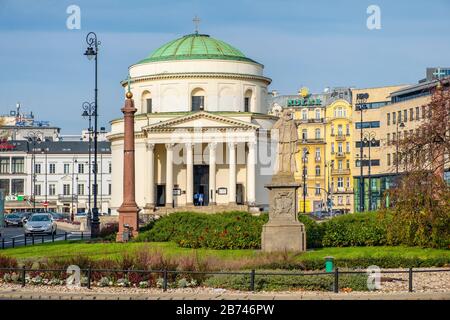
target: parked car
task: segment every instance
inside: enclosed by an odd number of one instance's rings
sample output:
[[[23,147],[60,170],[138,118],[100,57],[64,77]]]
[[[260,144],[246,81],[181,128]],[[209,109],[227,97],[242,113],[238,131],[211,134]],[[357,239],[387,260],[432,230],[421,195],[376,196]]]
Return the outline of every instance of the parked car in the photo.
[[[23,222],[22,221],[23,217],[20,215],[15,213],[11,213],[6,215],[5,214],[4,221],[6,227],[11,226],[15,226],[19,227],[23,226]]]
[[[57,228],[56,224],[51,214],[47,213],[36,213],[29,218],[24,225],[24,232],[26,237],[32,234],[56,234]]]

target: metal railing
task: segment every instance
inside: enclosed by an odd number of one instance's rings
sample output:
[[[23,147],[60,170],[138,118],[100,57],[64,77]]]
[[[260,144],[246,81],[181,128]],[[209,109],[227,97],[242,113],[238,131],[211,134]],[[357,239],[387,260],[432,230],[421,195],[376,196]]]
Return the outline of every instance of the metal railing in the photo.
[[[89,267],[79,270],[87,274],[85,286],[90,290],[93,280],[92,273],[97,273],[118,274],[127,277],[131,273],[148,275],[157,274],[162,274],[162,286],[163,291],[167,291],[169,284],[169,275],[186,274],[209,275],[241,275],[249,277],[248,288],[249,291],[256,291],[256,277],[281,276],[317,276],[324,275],[332,277],[333,280],[330,292],[339,293],[339,283],[341,275],[350,274],[363,274],[368,275],[367,271],[359,270],[350,270],[340,271],[337,266],[332,272],[325,272],[321,271],[315,272],[299,272],[295,273],[283,272],[257,272],[254,268],[250,272],[228,271],[194,271],[172,270],[165,269],[153,270],[114,269],[97,269]],[[18,282],[20,282],[22,287],[25,287],[27,282],[27,272],[34,273],[58,272],[68,274],[67,269],[35,269],[23,267],[12,268],[0,268],[0,273],[13,272],[20,275]],[[379,270],[380,274],[408,274],[408,292],[414,292],[413,284],[414,273],[423,273],[450,272],[450,269],[441,269],[427,270],[409,268],[405,270]]]
[[[1,238],[0,243],[0,249],[16,248],[22,246],[28,246],[37,244],[52,243],[56,241],[79,240],[84,240],[90,239],[90,232],[69,232],[65,231],[64,233],[47,235],[41,234],[32,234],[29,236],[21,235],[15,236],[8,238]]]

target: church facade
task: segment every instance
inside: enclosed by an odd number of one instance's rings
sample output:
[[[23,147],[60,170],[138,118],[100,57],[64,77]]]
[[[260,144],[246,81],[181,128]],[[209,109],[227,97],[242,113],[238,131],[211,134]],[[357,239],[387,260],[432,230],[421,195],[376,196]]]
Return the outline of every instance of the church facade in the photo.
[[[247,57],[240,51],[225,42],[197,32],[174,40],[162,46],[146,58],[129,67],[129,84],[137,110],[135,120],[136,178],[136,203],[145,212],[165,211],[185,209],[215,209],[220,210],[262,208],[268,206],[268,194],[263,185],[270,181],[274,166],[274,144],[270,144],[270,131],[277,118],[268,114],[267,88],[272,80],[263,75],[263,65]],[[113,214],[122,202],[123,158],[123,118],[111,121],[111,131],[108,138],[111,142],[112,162],[112,186],[111,207]],[[126,90],[127,80],[121,83]]]

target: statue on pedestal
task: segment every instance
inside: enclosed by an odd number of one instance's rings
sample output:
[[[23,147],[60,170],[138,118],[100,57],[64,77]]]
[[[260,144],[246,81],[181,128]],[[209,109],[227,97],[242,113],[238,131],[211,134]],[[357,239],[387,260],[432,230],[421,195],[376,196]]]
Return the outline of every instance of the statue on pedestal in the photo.
[[[306,235],[304,225],[298,221],[297,214],[297,192],[301,185],[295,181],[294,176],[297,170],[296,161],[296,155],[299,150],[298,145],[298,132],[292,114],[289,110],[284,110],[280,118],[275,124],[273,128],[278,131],[277,154],[277,167],[276,172],[272,178],[272,182],[264,187],[269,188],[269,221],[263,226],[262,237],[262,250],[267,252],[278,251],[306,251]]]

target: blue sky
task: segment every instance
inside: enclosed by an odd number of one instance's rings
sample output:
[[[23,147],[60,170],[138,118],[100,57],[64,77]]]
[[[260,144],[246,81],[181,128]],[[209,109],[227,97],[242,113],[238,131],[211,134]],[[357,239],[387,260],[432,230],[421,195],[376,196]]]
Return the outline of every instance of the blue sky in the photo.
[[[276,89],[282,94],[296,93],[300,86],[306,86],[316,93],[328,86],[345,86],[364,87],[416,82],[424,76],[426,66],[450,66],[450,0],[411,1],[349,0],[334,1],[314,0],[296,1],[240,0],[215,1],[211,0],[181,1],[49,0],[0,0],[0,115],[9,111],[19,100],[26,111],[32,110],[40,120],[49,120],[53,125],[60,126],[64,134],[77,134],[87,123],[80,117],[82,102],[93,100],[93,64],[83,56],[86,33],[95,31],[102,43],[99,58],[99,103],[100,125],[108,125],[109,120],[119,117],[123,101],[123,92],[118,82],[126,77],[128,66],[145,57],[164,43],[194,31],[192,20],[196,14],[201,18],[200,31],[230,43],[252,58],[265,65],[265,75],[273,79],[270,89]],[[367,8],[372,3],[381,8],[381,30],[370,30],[366,28]],[[74,4],[81,8],[81,30],[66,29],[67,7]]]

